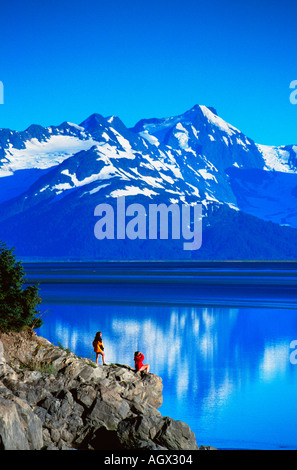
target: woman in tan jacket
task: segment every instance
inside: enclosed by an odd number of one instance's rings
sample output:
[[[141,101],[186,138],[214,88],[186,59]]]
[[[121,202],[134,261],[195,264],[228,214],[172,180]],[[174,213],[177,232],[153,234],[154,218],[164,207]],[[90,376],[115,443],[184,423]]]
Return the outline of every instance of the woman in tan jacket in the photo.
[[[102,357],[103,365],[106,365],[105,360],[104,346],[103,343],[102,334],[101,332],[97,332],[94,339],[93,343],[94,351],[96,354],[96,363],[98,366],[98,360],[100,354]]]

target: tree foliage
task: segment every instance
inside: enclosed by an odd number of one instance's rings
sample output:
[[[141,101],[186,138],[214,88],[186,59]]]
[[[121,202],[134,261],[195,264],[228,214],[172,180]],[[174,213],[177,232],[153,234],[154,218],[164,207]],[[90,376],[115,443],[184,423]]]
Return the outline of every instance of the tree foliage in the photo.
[[[36,316],[41,312],[36,310],[42,299],[37,295],[39,290],[38,285],[24,287],[25,279],[24,269],[21,262],[17,260],[14,254],[14,249],[8,249],[5,243],[0,242],[0,330],[7,332],[12,330],[19,331],[26,326],[34,328],[39,328],[42,324],[42,320]]]

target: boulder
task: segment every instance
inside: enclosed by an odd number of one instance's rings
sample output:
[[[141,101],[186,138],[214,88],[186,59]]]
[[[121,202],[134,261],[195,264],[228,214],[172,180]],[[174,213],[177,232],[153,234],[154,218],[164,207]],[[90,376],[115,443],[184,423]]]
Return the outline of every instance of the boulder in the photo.
[[[0,396],[0,429],[1,447],[6,450],[38,450],[43,447],[42,426],[40,419],[36,415],[28,404],[19,398],[10,396],[11,397],[4,398]]]

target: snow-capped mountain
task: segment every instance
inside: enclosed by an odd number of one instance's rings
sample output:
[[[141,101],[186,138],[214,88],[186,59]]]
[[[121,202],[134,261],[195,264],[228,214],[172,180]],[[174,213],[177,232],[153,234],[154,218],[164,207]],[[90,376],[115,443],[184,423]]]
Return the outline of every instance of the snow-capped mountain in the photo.
[[[233,219],[233,227],[239,232],[242,217],[249,221],[251,232],[254,223],[261,230],[270,231],[269,220],[277,225],[272,229],[277,231],[275,242],[279,248],[279,236],[286,240],[286,249],[282,256],[289,256],[297,222],[297,216],[294,211],[297,192],[297,146],[273,147],[259,145],[219,117],[214,109],[197,105],[179,116],[160,119],[143,119],[129,130],[117,116],[105,117],[95,113],[78,125],[66,122],[58,126],[44,127],[33,125],[23,132],[0,129],[0,238],[17,247],[22,256],[37,257],[68,257],[81,258],[90,257],[107,258],[112,253],[116,258],[145,257],[163,257],[176,256],[176,244],[166,245],[165,255],[159,243],[144,245],[142,241],[131,246],[125,242],[117,251],[112,244],[98,242],[94,236],[94,208],[101,202],[115,203],[117,196],[126,196],[128,201],[146,204],[154,202],[193,204],[202,203],[204,208],[205,233],[211,235],[211,228],[216,223],[215,216],[227,226],[229,220]],[[218,254],[208,247],[204,254],[202,249],[187,256],[202,257],[224,257],[224,250]],[[271,245],[271,256],[276,256],[274,249]],[[269,258],[269,249],[262,252]]]
[[[0,129],[0,175],[3,176],[9,175],[18,170],[25,169],[42,169],[47,168],[59,163],[80,150],[89,148],[96,143],[91,134],[87,132],[84,128],[68,122],[65,122],[59,126],[52,126],[45,128],[38,125],[32,125],[26,130],[22,132],[12,131],[8,129]]]
[[[26,130],[22,132],[12,131],[8,129],[0,129],[0,201],[4,201],[21,194],[43,174],[50,168],[60,163],[67,158],[81,150],[87,149],[98,142],[84,128],[68,122],[64,122],[59,126],[52,126],[45,128],[38,125],[32,125]]]

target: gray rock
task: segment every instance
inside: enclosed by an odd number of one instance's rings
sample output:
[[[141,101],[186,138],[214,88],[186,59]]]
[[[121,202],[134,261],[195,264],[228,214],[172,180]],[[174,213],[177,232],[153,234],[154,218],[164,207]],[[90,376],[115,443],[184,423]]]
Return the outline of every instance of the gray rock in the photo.
[[[130,448],[134,449],[143,448],[150,449],[155,446],[154,440],[156,435],[162,428],[163,422],[161,417],[153,417],[145,415],[139,415],[139,416],[131,418],[126,419],[119,423],[117,430],[117,434],[120,442],[123,448],[128,449]]]
[[[6,363],[0,366],[0,442],[4,449],[26,450],[35,449],[61,450],[72,449],[110,449],[191,450],[198,449],[195,436],[187,424],[162,416],[158,409],[162,403],[162,379],[154,374],[137,373],[129,366],[113,364],[104,367],[54,346],[48,341],[33,334],[29,331],[2,335]]]
[[[158,433],[155,439],[157,443],[171,450],[198,450],[198,447],[195,436],[188,425],[181,421],[176,421],[171,418],[165,417],[167,418],[163,418],[164,423],[161,429]]]
[[[2,445],[5,450],[29,450],[29,444],[27,439],[19,416],[18,411],[15,405],[11,399],[0,398],[0,434]]]
[[[112,393],[106,392],[97,397],[95,404],[91,412],[88,416],[88,418],[91,422],[104,426],[107,430],[114,431],[117,429],[119,422],[126,418],[130,410],[129,404],[125,401],[121,399],[119,395]]]
[[[37,450],[41,449],[43,445],[42,428],[42,424],[36,413],[35,415],[29,405],[17,397],[9,398],[0,398],[0,435],[4,449],[9,450]]]
[[[0,339],[0,365],[1,365],[5,364],[6,360],[5,362],[4,352],[4,349],[2,341]]]

